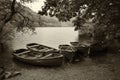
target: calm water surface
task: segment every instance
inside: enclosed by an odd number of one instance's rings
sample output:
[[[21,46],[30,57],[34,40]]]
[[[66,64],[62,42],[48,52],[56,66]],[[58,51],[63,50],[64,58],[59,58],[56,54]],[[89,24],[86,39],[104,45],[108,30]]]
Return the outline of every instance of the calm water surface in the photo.
[[[74,31],[74,27],[38,27],[40,28],[36,28],[36,32],[35,34],[29,33],[23,33],[25,34],[18,32],[20,33],[16,33],[16,36],[14,40],[13,41],[13,47],[14,49],[25,48],[25,45],[29,43],[34,43],[32,42],[37,43],[43,44],[56,48],[58,48],[58,45],[61,44],[70,44],[69,42],[73,41],[77,41],[78,39],[78,32],[76,31]]]

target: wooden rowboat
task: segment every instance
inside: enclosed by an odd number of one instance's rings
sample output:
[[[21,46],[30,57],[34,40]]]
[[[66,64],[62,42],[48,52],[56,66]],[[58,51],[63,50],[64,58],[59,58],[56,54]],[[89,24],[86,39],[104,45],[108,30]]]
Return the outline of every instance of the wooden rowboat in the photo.
[[[79,42],[70,42],[71,46],[78,47],[79,46]]]
[[[71,45],[76,52],[80,54],[78,55],[87,56],[90,54],[90,44],[83,44],[79,42],[70,42]]]
[[[70,42],[71,46],[74,47],[89,47],[91,45],[86,43],[87,44],[83,43],[77,42]]]
[[[13,57],[16,59],[25,63],[28,63],[34,65],[49,66],[58,66],[62,65],[63,61],[63,55],[58,53],[48,53],[36,52],[25,49],[20,49],[13,52]]]
[[[72,62],[72,60],[75,54],[74,55],[74,51],[70,45],[66,44],[60,44],[62,45],[58,45],[60,46],[58,47],[60,51],[60,53],[64,55],[65,59],[69,61],[70,62]]]
[[[60,51],[56,49],[51,47],[46,46],[41,44],[35,43],[30,43],[26,45],[27,48],[32,51],[41,52],[54,52],[52,53],[56,52],[55,53]]]

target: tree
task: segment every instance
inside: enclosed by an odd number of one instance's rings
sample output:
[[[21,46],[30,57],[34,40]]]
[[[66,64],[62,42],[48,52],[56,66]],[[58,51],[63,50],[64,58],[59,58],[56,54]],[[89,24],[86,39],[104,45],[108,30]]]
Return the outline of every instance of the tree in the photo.
[[[99,40],[99,41],[109,39],[110,39],[112,35],[112,39],[113,38],[119,34],[120,36],[120,0],[47,0],[44,2],[44,6],[42,7],[42,11],[37,12],[42,15],[50,15],[51,17],[56,16],[59,20],[60,21],[70,21],[70,19],[75,18],[75,20],[73,22],[76,30],[82,28],[80,27],[84,27],[83,25],[87,22],[95,23],[96,24],[94,30],[94,38]],[[101,34],[101,39],[98,39],[100,36]]]
[[[34,21],[24,14],[25,10],[23,9],[25,8],[22,4],[26,2],[30,2],[33,0],[20,0],[20,2],[17,2],[17,0],[0,0],[0,51],[3,50],[4,50],[4,46],[6,42],[13,38],[14,33],[14,29],[16,29],[18,31],[23,31],[23,32],[29,29],[30,30],[34,30],[34,28],[32,24]]]

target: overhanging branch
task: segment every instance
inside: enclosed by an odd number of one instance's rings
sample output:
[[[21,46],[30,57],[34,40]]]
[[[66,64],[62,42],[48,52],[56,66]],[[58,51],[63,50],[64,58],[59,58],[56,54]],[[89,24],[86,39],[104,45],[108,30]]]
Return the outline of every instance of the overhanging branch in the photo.
[[[15,6],[16,0],[13,0],[11,6],[11,13],[9,19],[8,17],[5,21],[4,20],[5,24],[11,20],[15,13]]]

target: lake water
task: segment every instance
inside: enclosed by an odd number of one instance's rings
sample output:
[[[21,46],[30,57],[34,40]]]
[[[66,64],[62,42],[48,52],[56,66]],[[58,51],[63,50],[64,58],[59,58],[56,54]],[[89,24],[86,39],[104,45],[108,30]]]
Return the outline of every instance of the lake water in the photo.
[[[13,41],[13,49],[25,48],[26,47],[25,45],[29,43],[34,43],[32,42],[37,43],[38,43],[42,44],[56,48],[58,48],[58,45],[63,44],[70,44],[71,41],[78,41],[78,32],[76,31],[74,31],[74,27],[38,27],[40,28],[36,28],[35,34],[32,34],[32,32],[24,33],[24,34],[19,32],[15,34],[17,35],[16,36],[14,40]]]
[[[52,68],[53,67],[47,68],[45,68],[41,66],[33,66],[21,63],[13,59],[12,54],[6,53],[2,53],[4,54],[0,54],[0,64],[5,65],[5,69],[9,71],[10,72],[18,71],[19,72],[22,74],[12,78],[9,78],[9,80],[21,80],[22,77],[22,80],[55,80],[59,79],[64,80],[76,80],[74,79],[85,80],[87,79],[92,80],[118,80],[120,79],[120,75],[119,76],[118,74],[120,74],[120,59],[120,54],[110,54],[107,56],[96,57],[95,59],[86,58],[82,61],[80,63],[72,64],[65,64],[64,66]],[[35,42],[43,44],[57,48],[59,44],[69,44],[70,41],[78,41],[79,39],[78,32],[75,32],[73,27],[45,27],[43,28],[37,28],[36,31],[37,34],[26,33],[24,34],[20,33],[16,33],[16,36],[14,40],[13,41],[13,48],[16,49],[21,48],[25,48],[25,45],[32,42]],[[80,39],[81,41],[81,36]],[[117,76],[116,75],[117,73]]]

